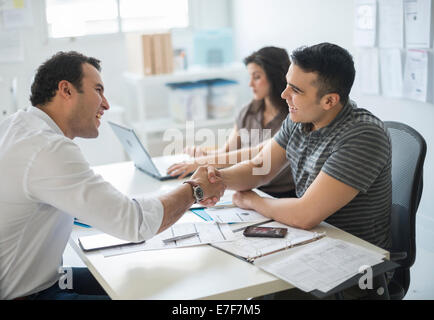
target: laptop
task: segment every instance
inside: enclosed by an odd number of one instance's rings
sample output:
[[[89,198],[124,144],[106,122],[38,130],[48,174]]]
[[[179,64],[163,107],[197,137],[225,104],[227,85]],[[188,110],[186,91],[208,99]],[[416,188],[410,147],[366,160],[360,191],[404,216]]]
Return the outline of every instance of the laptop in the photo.
[[[190,158],[188,155],[184,154],[151,158],[149,154],[140,141],[134,130],[109,121],[107,121],[110,126],[133,162],[138,169],[155,178],[162,181],[177,178],[177,176],[171,176],[167,174],[167,170],[172,164],[184,161]]]

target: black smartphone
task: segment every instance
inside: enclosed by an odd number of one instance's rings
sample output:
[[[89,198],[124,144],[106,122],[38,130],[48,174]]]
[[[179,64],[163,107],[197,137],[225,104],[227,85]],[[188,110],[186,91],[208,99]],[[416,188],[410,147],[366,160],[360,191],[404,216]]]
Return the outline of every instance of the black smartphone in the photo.
[[[279,238],[283,238],[286,236],[287,232],[287,228],[268,227],[254,226],[249,226],[244,230],[243,234],[247,237],[264,237]]]

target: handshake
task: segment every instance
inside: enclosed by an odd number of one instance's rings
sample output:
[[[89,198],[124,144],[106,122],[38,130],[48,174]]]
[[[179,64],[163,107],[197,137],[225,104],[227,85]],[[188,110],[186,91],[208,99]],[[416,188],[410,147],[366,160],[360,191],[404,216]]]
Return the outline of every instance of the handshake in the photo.
[[[202,205],[208,207],[214,206],[224,194],[226,187],[224,183],[220,172],[212,166],[201,166],[195,171],[190,180],[194,182],[200,186],[202,190],[203,194],[202,201],[198,202]]]

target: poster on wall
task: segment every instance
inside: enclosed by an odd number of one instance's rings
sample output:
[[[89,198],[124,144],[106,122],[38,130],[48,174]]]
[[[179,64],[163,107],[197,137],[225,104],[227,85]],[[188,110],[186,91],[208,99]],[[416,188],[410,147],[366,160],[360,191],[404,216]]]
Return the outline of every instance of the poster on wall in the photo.
[[[431,41],[430,37],[431,25],[431,0],[404,0],[405,29],[406,47],[411,48],[430,48]]]
[[[381,0],[379,3],[379,47],[386,48],[402,48],[404,45],[404,19],[403,0]]]
[[[376,35],[377,25],[376,21],[377,11],[377,5],[376,0],[355,0],[355,11],[354,34],[354,45],[361,47],[374,47],[376,43]]]
[[[406,60],[404,74],[404,96],[411,99],[423,102],[427,102],[428,69],[428,52],[425,50],[408,50]]]

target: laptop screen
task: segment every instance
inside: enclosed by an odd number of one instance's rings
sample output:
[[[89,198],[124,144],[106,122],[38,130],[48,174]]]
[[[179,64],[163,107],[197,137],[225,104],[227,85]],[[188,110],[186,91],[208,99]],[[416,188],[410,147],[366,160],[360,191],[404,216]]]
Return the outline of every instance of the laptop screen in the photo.
[[[118,138],[131,159],[135,164],[139,168],[151,174],[159,177],[161,176],[154,164],[150,156],[146,150],[133,130],[119,125],[112,122],[108,121],[109,124]]]

